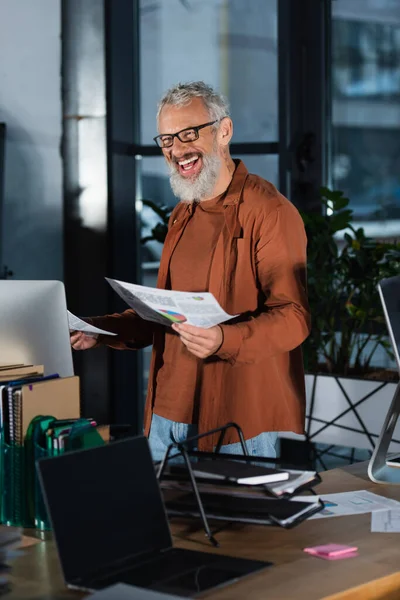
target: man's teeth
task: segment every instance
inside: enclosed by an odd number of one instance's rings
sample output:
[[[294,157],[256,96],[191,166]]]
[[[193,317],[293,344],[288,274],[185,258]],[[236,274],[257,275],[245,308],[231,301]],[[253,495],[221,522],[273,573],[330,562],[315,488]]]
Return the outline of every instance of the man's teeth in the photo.
[[[190,164],[192,162],[193,162],[198,159],[198,156],[196,156],[182,161],[178,161],[178,163],[180,166],[184,166]]]

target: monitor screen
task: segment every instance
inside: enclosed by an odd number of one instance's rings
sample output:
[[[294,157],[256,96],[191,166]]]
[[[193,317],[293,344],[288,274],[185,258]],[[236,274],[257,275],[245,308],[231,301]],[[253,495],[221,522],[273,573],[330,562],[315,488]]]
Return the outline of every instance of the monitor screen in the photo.
[[[34,281],[0,280],[0,363],[11,364],[21,363],[36,365],[44,365],[45,375],[57,373],[62,377],[74,375],[64,285],[59,281]]]
[[[147,438],[139,436],[126,439],[95,448],[67,453],[61,456],[39,461],[38,468],[65,578],[68,583],[99,573],[106,573],[106,568],[126,559],[172,546],[172,540],[159,486],[153,464]]]
[[[391,278],[383,279],[379,284],[378,289],[382,304],[386,322],[396,361],[400,373],[400,276],[396,276]]]
[[[3,206],[4,188],[4,175],[5,163],[4,159],[5,153],[5,139],[6,127],[4,123],[0,123],[0,233],[3,229],[2,219],[4,210]],[[2,244],[0,244],[0,270],[2,274],[5,268],[3,265],[2,252]]]

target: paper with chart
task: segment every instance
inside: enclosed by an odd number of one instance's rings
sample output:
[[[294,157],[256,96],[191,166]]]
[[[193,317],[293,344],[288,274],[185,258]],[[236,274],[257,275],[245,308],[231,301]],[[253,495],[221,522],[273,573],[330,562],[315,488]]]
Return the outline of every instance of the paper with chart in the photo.
[[[183,292],[147,287],[106,278],[108,282],[113,288],[136,313],[144,319],[164,325],[171,325],[175,323],[185,323],[204,328],[208,328],[234,318],[234,315],[230,315],[225,312],[211,293]]]
[[[69,311],[67,311],[68,317],[69,331],[81,331],[88,335],[96,335],[101,334],[114,336],[116,334],[96,327],[86,322],[79,318]]]
[[[400,502],[373,493],[365,490],[360,491],[326,494],[321,494],[320,499],[325,503],[325,509],[309,518],[313,519],[359,514],[372,513],[379,511],[391,509],[400,510]]]
[[[397,509],[383,510],[382,511],[374,512],[371,519],[371,532],[380,532],[391,533],[400,532],[400,508]]]

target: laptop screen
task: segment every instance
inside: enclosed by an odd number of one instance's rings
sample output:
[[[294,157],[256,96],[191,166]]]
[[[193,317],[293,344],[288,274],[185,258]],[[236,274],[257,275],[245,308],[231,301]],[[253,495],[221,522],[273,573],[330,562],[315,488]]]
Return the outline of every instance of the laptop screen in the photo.
[[[38,462],[38,468],[65,578],[68,583],[98,571],[104,567],[133,555],[171,547],[172,541],[167,519],[147,440],[144,436],[140,436],[81,451],[70,452],[56,458],[44,459]]]

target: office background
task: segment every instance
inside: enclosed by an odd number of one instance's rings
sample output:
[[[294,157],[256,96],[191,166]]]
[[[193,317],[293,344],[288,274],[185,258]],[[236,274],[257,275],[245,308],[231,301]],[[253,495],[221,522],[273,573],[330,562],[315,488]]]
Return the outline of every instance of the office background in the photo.
[[[3,188],[1,214],[0,274],[10,269],[16,279],[60,279],[65,282],[69,309],[79,315],[94,315],[124,308],[104,281],[104,276],[153,285],[162,246],[155,241],[143,246],[140,241],[154,225],[155,214],[142,205],[143,198],[169,205],[174,203],[162,157],[154,144],[156,103],[163,91],[177,81],[204,79],[226,95],[230,102],[235,128],[232,150],[251,170],[271,181],[303,211],[321,210],[318,191],[321,184],[343,190],[350,198],[356,221],[372,237],[395,240],[400,234],[400,4],[395,0],[37,0],[0,0],[0,122],[5,124],[4,148]],[[76,369],[81,378],[84,412],[102,421],[129,423],[140,430],[150,350],[137,353],[99,350],[75,355]]]

